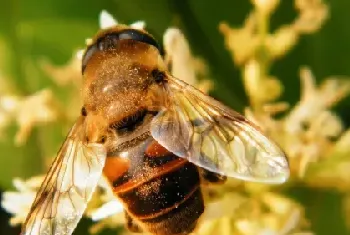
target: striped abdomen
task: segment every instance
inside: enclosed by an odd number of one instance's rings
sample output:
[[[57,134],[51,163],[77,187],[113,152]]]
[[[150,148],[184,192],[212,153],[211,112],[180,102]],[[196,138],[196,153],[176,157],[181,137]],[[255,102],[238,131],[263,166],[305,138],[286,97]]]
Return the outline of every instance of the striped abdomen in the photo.
[[[124,206],[129,216],[140,226],[150,232],[159,235],[188,234],[195,228],[198,219],[204,210],[204,204],[200,186],[200,177],[197,167],[184,159],[180,158],[169,152],[152,139],[143,149],[139,147],[137,151],[129,151],[125,158],[117,157],[109,157],[106,163],[105,174],[112,184],[114,192],[124,202]]]

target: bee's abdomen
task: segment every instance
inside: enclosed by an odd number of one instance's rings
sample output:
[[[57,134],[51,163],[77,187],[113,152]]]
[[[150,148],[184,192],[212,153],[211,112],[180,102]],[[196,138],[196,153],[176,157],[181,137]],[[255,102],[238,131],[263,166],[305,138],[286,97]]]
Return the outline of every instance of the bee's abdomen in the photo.
[[[141,220],[147,227],[149,232],[159,235],[171,235],[175,234],[178,235],[183,235],[191,233],[195,228],[197,224],[198,219],[204,211],[204,204],[201,191],[198,186],[195,191],[189,196],[179,206],[175,207],[163,214],[159,214],[155,217]]]
[[[200,179],[197,167],[191,163],[163,149],[163,152],[158,151],[154,152],[147,150],[140,168],[132,173],[128,172],[114,181],[114,191],[124,203],[128,213],[138,221],[150,232],[158,235],[165,234],[169,235],[176,234],[187,234],[193,230],[199,217],[204,212],[204,205],[202,195],[200,188]]]

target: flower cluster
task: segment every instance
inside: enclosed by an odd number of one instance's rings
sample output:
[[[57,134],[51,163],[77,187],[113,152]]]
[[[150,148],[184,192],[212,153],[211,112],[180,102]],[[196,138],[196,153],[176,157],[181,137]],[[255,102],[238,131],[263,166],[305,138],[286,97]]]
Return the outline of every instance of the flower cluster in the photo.
[[[32,95],[26,97],[18,96],[10,94],[8,95],[4,95],[0,97],[0,130],[5,128],[10,124],[12,120],[16,121],[19,128],[15,137],[15,143],[19,145],[23,144],[29,136],[30,132],[34,125],[41,125],[56,121],[58,114],[57,104],[55,101],[52,91],[48,89],[44,89]],[[36,109],[33,112],[33,107]]]

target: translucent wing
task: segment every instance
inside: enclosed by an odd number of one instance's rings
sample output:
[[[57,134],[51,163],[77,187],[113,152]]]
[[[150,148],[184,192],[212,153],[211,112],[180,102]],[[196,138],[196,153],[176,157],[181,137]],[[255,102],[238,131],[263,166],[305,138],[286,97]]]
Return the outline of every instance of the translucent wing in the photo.
[[[151,134],[160,144],[178,156],[184,158],[205,169],[232,177],[250,181],[270,183],[282,183],[289,177],[289,168],[287,160],[282,150],[272,141],[259,131],[258,127],[241,115],[237,113],[191,86],[173,77],[168,77],[164,84],[164,88],[168,95],[167,100],[168,103],[164,109],[158,113],[151,123]]]
[[[66,139],[45,178],[44,182],[39,190],[24,224],[20,235],[71,235],[81,217],[102,173],[106,155],[104,147],[98,144],[84,144],[82,140],[84,135],[84,122],[80,118],[70,131]]]

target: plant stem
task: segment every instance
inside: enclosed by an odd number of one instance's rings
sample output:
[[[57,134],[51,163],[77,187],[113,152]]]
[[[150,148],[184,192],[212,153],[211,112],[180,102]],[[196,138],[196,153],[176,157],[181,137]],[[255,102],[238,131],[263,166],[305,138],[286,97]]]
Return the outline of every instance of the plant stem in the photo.
[[[268,48],[267,47],[267,41],[269,33],[269,27],[270,15],[262,10],[257,9],[256,12],[258,45],[257,46],[254,57],[252,58],[256,63],[256,77],[253,82],[255,83],[254,85],[256,89],[253,91],[258,93],[251,95],[251,106],[255,112],[261,112],[264,104],[264,101],[262,97],[264,92],[265,92],[264,81],[269,75],[269,70],[271,61]],[[245,81],[247,82],[251,82],[253,81]]]

